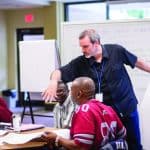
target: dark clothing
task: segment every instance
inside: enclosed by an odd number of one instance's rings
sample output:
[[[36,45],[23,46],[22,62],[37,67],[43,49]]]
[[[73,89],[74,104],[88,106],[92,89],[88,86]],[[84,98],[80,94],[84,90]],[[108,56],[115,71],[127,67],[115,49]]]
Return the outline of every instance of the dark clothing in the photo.
[[[126,141],[122,139],[120,139],[113,141],[109,142],[101,148],[98,150],[128,150],[128,146]]]
[[[103,58],[101,63],[97,63],[94,58],[95,57],[87,58],[83,57],[85,56],[80,56],[77,58],[73,60],[68,64],[67,65],[60,68],[60,70],[62,74],[62,79],[64,82],[68,82],[72,81],[76,78],[82,76],[86,76],[90,77],[94,80],[96,87],[96,93],[100,92],[99,91],[98,86],[100,83],[100,90],[103,94],[103,102],[108,105],[112,106],[116,111],[118,114],[122,114],[125,116],[127,116],[132,112],[136,110],[137,103],[137,99],[134,93],[132,85],[124,64],[128,65],[134,68],[135,64],[137,60],[137,57],[129,52],[124,48],[122,46],[118,45],[108,44],[110,45],[103,45],[102,47],[103,49],[102,54]]]
[[[129,117],[124,117],[122,120],[122,121],[125,126],[127,130],[127,141],[129,148],[129,150],[142,150],[141,139],[140,135],[139,122],[139,118],[137,110],[133,112],[132,112]]]

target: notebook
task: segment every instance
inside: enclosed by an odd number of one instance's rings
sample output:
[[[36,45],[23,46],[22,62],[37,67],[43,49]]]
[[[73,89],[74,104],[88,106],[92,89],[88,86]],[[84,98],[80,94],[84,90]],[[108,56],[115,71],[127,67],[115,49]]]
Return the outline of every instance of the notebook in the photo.
[[[21,130],[19,131],[25,131],[38,129],[43,128],[46,126],[42,124],[21,124]],[[13,130],[13,127],[10,127],[8,128]]]

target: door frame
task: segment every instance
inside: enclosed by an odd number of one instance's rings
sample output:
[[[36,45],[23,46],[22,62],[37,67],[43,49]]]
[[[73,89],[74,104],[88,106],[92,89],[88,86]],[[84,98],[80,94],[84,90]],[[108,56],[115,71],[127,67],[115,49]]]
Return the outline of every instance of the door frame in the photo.
[[[25,35],[40,35],[38,34],[44,35],[44,28],[42,27],[36,27],[32,28],[20,28],[16,29],[16,34],[17,38],[16,43],[17,41],[17,88],[18,100],[16,106],[21,106],[23,105],[24,97],[24,92],[21,92],[21,88],[20,75],[20,60],[19,45],[19,41],[23,41],[24,34]]]

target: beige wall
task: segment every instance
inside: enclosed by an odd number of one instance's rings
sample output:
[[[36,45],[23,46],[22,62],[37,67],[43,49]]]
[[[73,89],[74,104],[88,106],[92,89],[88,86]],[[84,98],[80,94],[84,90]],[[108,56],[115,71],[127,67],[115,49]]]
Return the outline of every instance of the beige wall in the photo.
[[[56,3],[51,3],[51,5],[46,7],[30,9],[18,10],[12,10],[6,11],[7,29],[7,36],[8,54],[8,58],[7,56],[8,64],[8,88],[17,88],[17,61],[16,53],[17,49],[16,38],[16,29],[19,28],[43,27],[44,29],[45,40],[46,39],[56,39],[57,37],[57,31],[56,18],[57,12],[56,7]],[[24,22],[24,18],[25,14],[28,14],[31,13],[34,15],[34,22],[30,23],[26,23]]]
[[[5,13],[2,11],[0,11],[0,91],[6,88],[7,86],[7,73],[8,75],[7,70],[8,72],[7,67],[7,44],[6,40],[7,42],[6,28],[6,24]]]

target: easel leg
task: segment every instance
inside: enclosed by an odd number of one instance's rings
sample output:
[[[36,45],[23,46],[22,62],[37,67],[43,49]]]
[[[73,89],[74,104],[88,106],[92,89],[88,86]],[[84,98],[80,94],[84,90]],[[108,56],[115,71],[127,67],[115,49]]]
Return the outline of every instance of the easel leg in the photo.
[[[31,118],[33,125],[35,123],[34,118],[32,107],[31,103],[30,94],[31,93],[27,92],[27,99],[25,100],[24,98],[23,103],[23,111],[21,115],[21,122],[22,122],[25,115],[28,115],[25,113],[26,107],[26,101],[30,102],[29,103],[29,109]]]
[[[28,96],[29,104],[29,108],[32,121],[33,125],[35,123],[33,113],[31,101],[29,92],[28,91]]]
[[[24,118],[26,106],[25,101],[23,103],[23,111],[21,115],[21,124],[23,122],[23,118]]]

